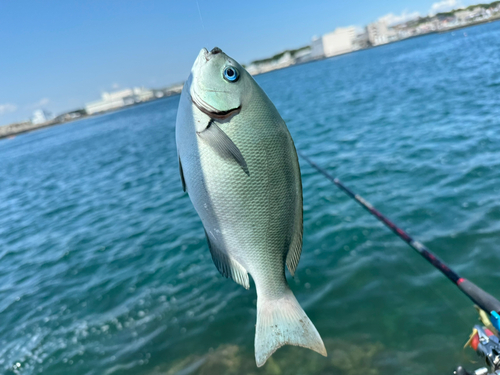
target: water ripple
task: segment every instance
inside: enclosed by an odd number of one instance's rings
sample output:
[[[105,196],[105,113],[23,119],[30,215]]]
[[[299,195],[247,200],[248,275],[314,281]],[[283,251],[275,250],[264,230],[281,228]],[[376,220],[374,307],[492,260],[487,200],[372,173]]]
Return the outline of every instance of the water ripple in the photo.
[[[281,348],[259,373],[252,360],[256,297],[253,285],[249,292],[220,276],[211,262],[200,221],[179,182],[173,126],[179,97],[172,97],[120,111],[26,134],[0,143],[0,372],[10,374],[168,374],[305,373],[378,374],[396,373],[411,368],[415,374],[439,374],[471,359],[460,348],[476,318],[468,302],[445,279],[379,223],[301,160],[304,194],[304,250],[296,276],[288,281],[324,339],[330,354],[328,360],[300,348]],[[498,245],[500,234],[500,109],[498,96],[500,48],[497,36],[500,23],[469,28],[467,39],[461,33],[433,35],[257,76],[258,80],[286,120],[297,147],[381,209],[468,278],[495,294],[500,276]]]

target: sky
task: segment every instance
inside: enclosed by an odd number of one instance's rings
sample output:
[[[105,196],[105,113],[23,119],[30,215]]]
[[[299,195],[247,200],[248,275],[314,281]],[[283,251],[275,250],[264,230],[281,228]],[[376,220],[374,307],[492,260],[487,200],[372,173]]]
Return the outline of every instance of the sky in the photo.
[[[102,92],[131,87],[161,88],[185,80],[200,49],[218,47],[241,63],[246,64],[254,60],[271,56],[284,50],[308,45],[313,37],[332,31],[337,27],[353,25],[361,27],[382,17],[392,22],[420,15],[448,10],[477,2],[469,0],[385,0],[381,1],[367,0],[290,0],[286,1],[258,0],[247,1],[193,0],[134,1],[124,0],[42,0],[0,0],[0,125],[27,120],[36,109],[45,109],[55,114],[84,107],[85,103],[99,99]]]

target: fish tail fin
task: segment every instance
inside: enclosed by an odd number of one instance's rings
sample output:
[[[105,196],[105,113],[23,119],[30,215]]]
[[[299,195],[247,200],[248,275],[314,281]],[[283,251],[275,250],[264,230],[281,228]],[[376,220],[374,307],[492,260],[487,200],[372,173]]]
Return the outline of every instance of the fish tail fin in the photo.
[[[327,353],[323,342],[318,332],[315,327],[301,307],[290,289],[288,287],[285,294],[282,298],[274,299],[258,298],[257,307],[257,319],[255,341],[255,353],[256,363],[258,367],[263,366],[267,360],[277,349],[286,344],[304,347],[313,350],[326,357]]]

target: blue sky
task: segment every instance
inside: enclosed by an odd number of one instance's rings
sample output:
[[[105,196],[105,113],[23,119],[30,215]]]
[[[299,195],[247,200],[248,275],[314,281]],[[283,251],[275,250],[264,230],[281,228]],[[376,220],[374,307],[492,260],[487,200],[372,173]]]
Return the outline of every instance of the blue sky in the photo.
[[[312,36],[329,32],[340,26],[356,25],[362,26],[390,13],[395,17],[416,12],[424,15],[433,9],[441,10],[473,3],[467,0],[392,0],[376,1],[370,0],[330,1],[314,0],[264,1],[176,0],[152,1],[107,0],[81,1],[64,0],[50,1],[5,0],[0,2],[0,125],[28,119],[35,109],[43,108],[55,113],[83,107],[86,102],[98,100],[102,91],[135,86],[160,87],[182,81],[186,78],[197,54],[202,47],[210,48],[217,46],[242,63],[270,56],[285,49],[300,47],[309,43]]]

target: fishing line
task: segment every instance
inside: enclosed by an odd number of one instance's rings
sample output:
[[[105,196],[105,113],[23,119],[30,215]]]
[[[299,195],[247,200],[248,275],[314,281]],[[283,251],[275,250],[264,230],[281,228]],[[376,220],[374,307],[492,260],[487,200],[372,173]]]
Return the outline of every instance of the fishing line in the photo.
[[[202,16],[200,8],[199,3],[200,2],[196,1],[197,6],[201,22],[203,29],[204,30],[205,30],[204,23],[202,17]]]
[[[346,186],[337,178],[334,177],[299,150],[296,151],[303,159],[351,198],[355,200],[364,208],[390,229],[398,236],[436,268],[440,271],[477,305],[483,310],[491,315],[490,319],[496,328],[500,327],[500,302],[495,298],[468,280],[460,276],[452,270],[423,244],[416,240],[380,212],[361,196],[356,194]],[[456,313],[465,322],[464,317],[456,310],[451,307],[450,303],[444,295],[441,295],[443,301],[447,301],[448,307]],[[439,297],[441,292],[433,288],[431,288]]]
[[[468,327],[470,326],[469,320],[465,317],[463,312],[454,308],[453,302],[449,299],[447,297],[439,288],[433,288],[429,286],[428,288],[434,292],[436,296],[440,297],[442,301],[450,310],[457,314],[461,321]],[[415,274],[421,277],[425,277],[425,276],[422,270],[418,268],[413,264],[404,256],[403,259],[410,269],[412,269]]]

